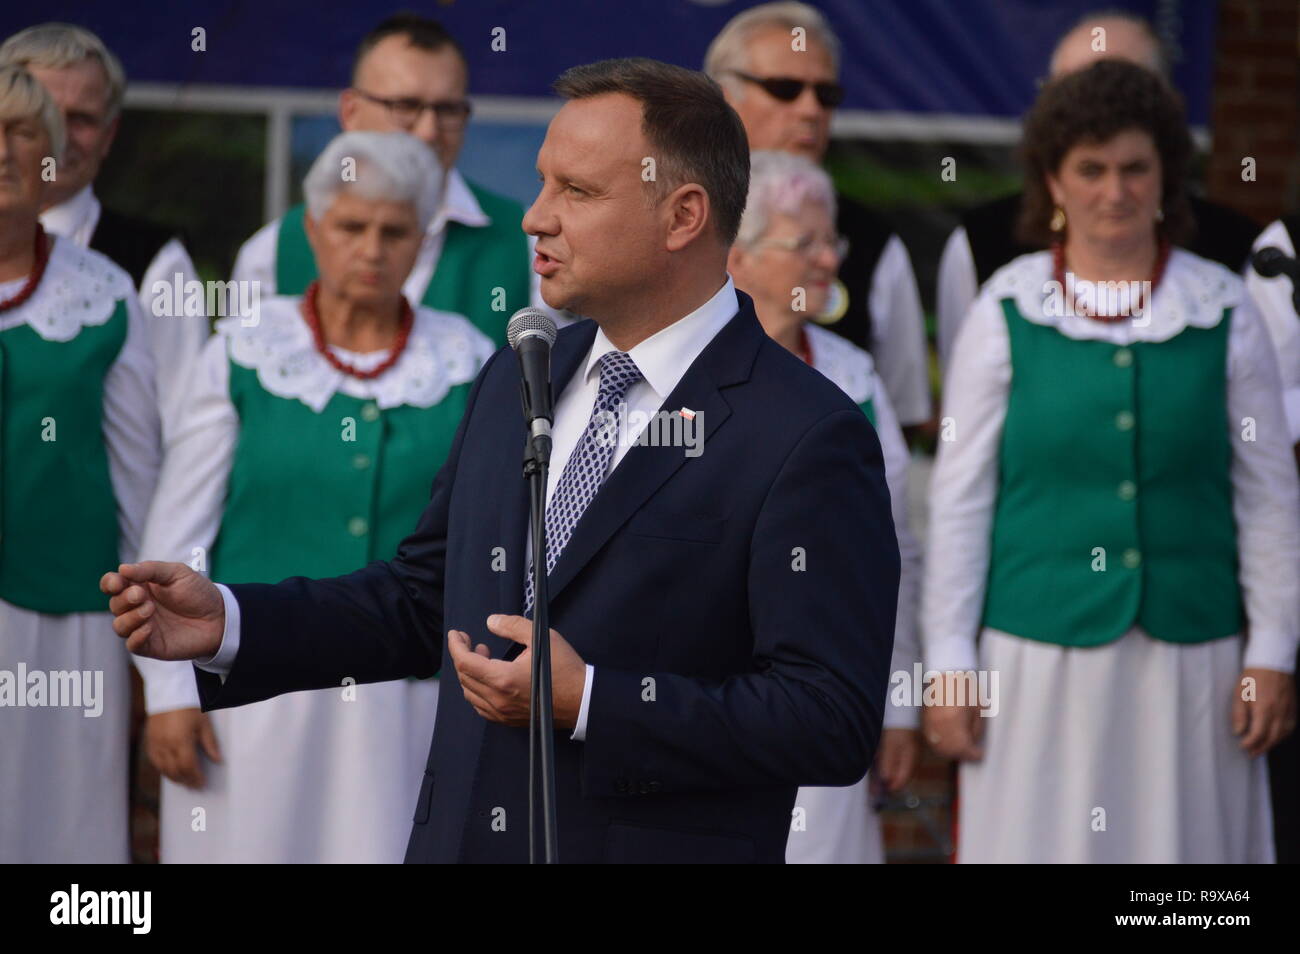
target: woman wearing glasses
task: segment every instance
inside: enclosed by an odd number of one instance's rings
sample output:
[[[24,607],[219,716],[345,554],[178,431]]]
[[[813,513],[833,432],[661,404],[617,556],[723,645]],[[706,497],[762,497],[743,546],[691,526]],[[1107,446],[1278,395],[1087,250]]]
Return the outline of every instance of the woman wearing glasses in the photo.
[[[1280,379],[1266,331],[1235,273],[1177,247],[1189,223],[1184,186],[1190,142],[1180,107],[1161,79],[1133,63],[1107,60],[1049,83],[1026,119],[1022,147],[1027,166],[1023,228],[1052,250],[1023,255],[994,274],[980,293],[956,339],[945,388],[944,431],[933,476],[922,612],[927,669],[996,673],[1000,692],[987,713],[951,698],[924,711],[927,738],[939,752],[961,760],[958,860],[972,862],[1236,863],[1270,861],[1273,854],[1264,752],[1292,730],[1296,716],[1292,669],[1300,630],[1300,497],[1283,414]]]
[[[146,559],[181,560],[223,582],[275,583],[291,575],[337,576],[392,555],[418,519],[463,411],[471,382],[494,346],[461,315],[412,306],[401,292],[433,210],[441,172],[431,151],[406,133],[352,133],[337,136],[316,161],[304,182],[308,233],[321,273],[301,297],[279,296],[263,301],[256,322],[240,316],[224,319],[192,370],[192,390],[168,452],[142,547]],[[297,693],[206,716],[199,712],[192,667],[136,657],[146,681],[148,753],[167,780],[161,801],[163,862],[400,862],[439,696],[437,680],[409,680]]]
[[[786,153],[758,151],[752,154],[750,187],[745,213],[727,265],[736,285],[752,297],[758,318],[770,337],[838,384],[872,421],[880,436],[902,564],[891,672],[911,672],[918,655],[915,631],[915,610],[921,558],[919,544],[908,529],[905,486],[909,455],[894,413],[868,353],[808,320],[825,307],[847,243],[835,233],[835,195],[828,175],[809,160]],[[801,787],[786,852],[791,863],[879,863],[885,860],[876,807],[878,795],[899,790],[911,776],[918,753],[916,708],[889,704],[885,712],[883,736],[872,772],[857,785],[842,787]]]

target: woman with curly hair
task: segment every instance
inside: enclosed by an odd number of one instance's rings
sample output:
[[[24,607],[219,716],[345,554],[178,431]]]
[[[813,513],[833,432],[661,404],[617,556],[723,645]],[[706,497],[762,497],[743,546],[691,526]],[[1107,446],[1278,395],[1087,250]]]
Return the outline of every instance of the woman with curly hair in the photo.
[[[1237,275],[1180,247],[1189,227],[1184,185],[1190,143],[1180,105],[1161,79],[1132,63],[1106,60],[1050,83],[1027,117],[1022,147],[1028,170],[1022,227],[1027,235],[1046,231],[1052,248],[1020,257],[995,273],[978,296],[957,338],[946,388],[944,430],[933,478],[921,625],[928,670],[997,673],[996,704],[983,709],[948,694],[924,713],[925,733],[937,751],[960,760],[958,860],[974,862],[1244,862],[1273,860],[1264,753],[1295,727],[1295,692],[1291,672],[1300,631],[1300,495],[1286,428],[1277,363],[1265,330]]]

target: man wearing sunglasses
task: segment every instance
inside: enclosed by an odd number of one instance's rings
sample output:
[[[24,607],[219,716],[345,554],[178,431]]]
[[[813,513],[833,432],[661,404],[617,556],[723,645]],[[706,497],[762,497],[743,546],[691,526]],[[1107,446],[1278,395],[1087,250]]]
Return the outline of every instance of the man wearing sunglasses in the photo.
[[[523,206],[467,181],[455,167],[471,112],[466,59],[456,41],[438,22],[408,13],[393,15],[374,28],[360,43],[354,64],[351,86],[339,95],[339,123],[344,131],[407,131],[429,145],[447,173],[445,191],[403,290],[409,302],[464,315],[497,344],[505,344],[505,327],[512,312],[528,304],[541,304],[537,277],[531,272],[532,242],[521,230]],[[235,280],[259,280],[261,293],[300,295],[316,276],[316,265],[303,229],[303,207],[299,205],[255,233],[240,249],[232,276]]]
[[[731,19],[710,45],[703,70],[719,84],[746,128],[751,150],[777,150],[799,154],[821,164],[829,144],[831,116],[844,97],[839,81],[839,42],[820,13],[802,2],[776,2],[753,7]],[[843,195],[837,197],[839,232],[850,241],[839,271],[838,308],[816,319],[870,352],[905,433],[931,418],[929,383],[923,313],[908,251],[888,223]]]

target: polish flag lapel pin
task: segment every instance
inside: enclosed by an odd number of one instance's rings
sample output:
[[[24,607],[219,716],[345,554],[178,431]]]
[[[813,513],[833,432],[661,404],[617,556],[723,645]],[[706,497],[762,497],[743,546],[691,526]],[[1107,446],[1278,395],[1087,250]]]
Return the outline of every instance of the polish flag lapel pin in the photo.
[[[696,415],[696,412],[684,406],[679,412],[682,418],[689,421],[693,421]]]

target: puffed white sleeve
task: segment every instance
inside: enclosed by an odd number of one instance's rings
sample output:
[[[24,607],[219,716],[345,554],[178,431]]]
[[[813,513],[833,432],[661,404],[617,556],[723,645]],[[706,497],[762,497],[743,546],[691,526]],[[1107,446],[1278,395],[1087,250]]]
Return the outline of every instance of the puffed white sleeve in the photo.
[[[1228,342],[1227,399],[1229,437],[1232,448],[1230,471],[1237,536],[1240,582],[1248,628],[1244,666],[1293,672],[1300,635],[1300,484],[1282,403],[1282,386],[1274,351],[1263,322],[1248,298],[1233,310]]]
[[[976,638],[981,624],[991,546],[991,534],[999,477],[999,453],[1011,382],[1010,344],[1004,318],[999,303],[987,294],[977,298],[957,335],[945,388],[937,455],[931,479],[929,502],[930,510],[922,588],[921,633],[926,670],[968,670],[977,668]]]
[[[945,374],[959,329],[978,293],[977,275],[969,240],[964,227],[958,226],[950,235],[942,252],[938,269],[936,292],[936,343],[941,374]]]
[[[215,334],[189,364],[187,376],[190,386],[168,444],[157,491],[148,515],[141,551],[141,559],[182,562],[205,572],[223,514],[230,470],[239,433],[239,417],[228,395],[229,370],[226,338]],[[145,683],[146,710],[151,714],[173,709],[198,707],[199,699],[191,663],[132,657]]]
[[[176,303],[185,301],[185,291],[190,281],[199,281],[197,271],[186,249],[178,239],[172,239],[161,248],[145,272],[139,289],[142,313],[149,330],[150,346],[153,351],[164,442],[168,438],[185,394],[184,372],[192,357],[200,350],[210,331],[207,315],[187,314],[184,308],[176,309]]]
[[[914,664],[920,660],[920,650],[917,632],[917,614],[922,564],[921,544],[910,528],[907,491],[910,454],[888,395],[879,376],[875,375],[872,403],[876,419],[876,428],[881,444],[887,483],[891,498],[891,508],[900,554],[900,579],[893,650],[891,660],[891,681],[894,673],[903,672],[911,678]],[[915,728],[919,726],[920,710],[912,705],[896,705],[891,699],[886,707],[883,722],[885,728]]]
[[[1247,290],[1266,326],[1277,354],[1283,389],[1284,406],[1287,417],[1291,443],[1300,443],[1300,319],[1293,298],[1293,280],[1286,274],[1264,279],[1248,265],[1244,273]],[[1273,223],[1261,233],[1253,245],[1256,250],[1271,246],[1293,256],[1295,250],[1285,225],[1279,221]]]
[[[924,316],[916,280],[908,252],[897,234],[888,238],[873,274],[870,295],[870,308],[873,319],[872,348],[878,374],[882,378],[901,426],[911,426],[929,421],[931,411],[928,362],[925,335]]]
[[[133,562],[138,555],[146,517],[159,475],[163,450],[155,365],[147,327],[135,294],[127,293],[123,299],[127,313],[127,329],[121,349],[105,376],[103,384],[103,428],[111,481],[116,501],[119,531],[119,557],[124,562]]]

